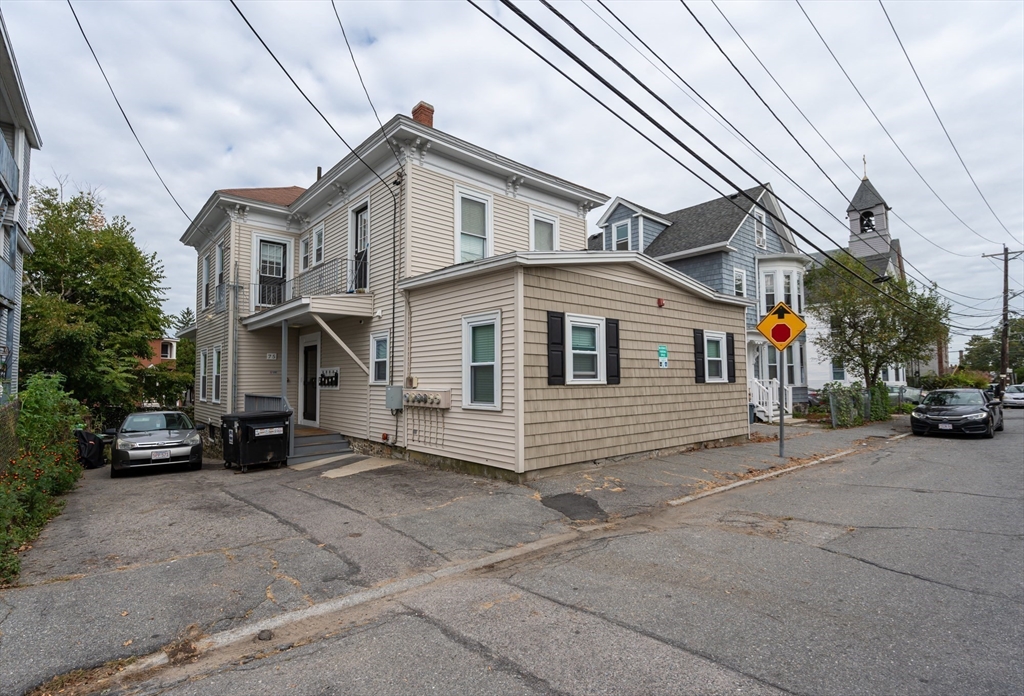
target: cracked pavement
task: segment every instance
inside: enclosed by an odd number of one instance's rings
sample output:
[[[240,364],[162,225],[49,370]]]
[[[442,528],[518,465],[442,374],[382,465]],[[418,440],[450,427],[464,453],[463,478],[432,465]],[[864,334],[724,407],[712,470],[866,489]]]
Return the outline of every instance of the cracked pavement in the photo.
[[[239,476],[212,466],[198,473],[160,473],[109,481],[104,470],[90,472],[66,509],[25,556],[24,586],[1,591],[0,660],[0,694],[17,694],[55,674],[158,649],[194,625],[208,634],[564,532],[575,523],[542,502],[562,493],[587,496],[613,524],[565,546],[431,584],[365,608],[366,616],[342,619],[312,638],[243,648],[251,653],[229,663],[196,666],[191,674],[170,670],[123,693],[241,693],[287,691],[297,693],[580,693],[951,693],[969,677],[998,691],[1024,686],[1019,654],[1024,601],[1021,515],[1020,453],[1024,422],[1017,417],[995,441],[905,439],[891,445],[880,439],[905,427],[901,421],[844,432],[804,431],[786,443],[794,461],[856,447],[852,456],[673,509],[664,502],[778,463],[777,443],[767,442],[613,464],[517,486],[403,463],[341,479],[321,479],[318,471],[265,470]],[[1004,452],[979,473],[963,468],[983,446]]]

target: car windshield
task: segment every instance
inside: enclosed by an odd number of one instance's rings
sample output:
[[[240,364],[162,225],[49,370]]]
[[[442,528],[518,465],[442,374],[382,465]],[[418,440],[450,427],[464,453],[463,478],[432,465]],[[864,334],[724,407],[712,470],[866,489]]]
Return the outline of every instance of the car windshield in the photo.
[[[928,395],[924,401],[925,405],[944,406],[984,405],[985,401],[979,392],[970,391],[968,392],[933,392]]]
[[[1006,388],[1006,392],[1015,393],[1024,393],[1024,385],[1012,385]]]
[[[193,425],[187,416],[182,413],[141,413],[129,415],[126,419],[121,429],[121,433],[131,433],[158,430],[169,430],[192,429]]]

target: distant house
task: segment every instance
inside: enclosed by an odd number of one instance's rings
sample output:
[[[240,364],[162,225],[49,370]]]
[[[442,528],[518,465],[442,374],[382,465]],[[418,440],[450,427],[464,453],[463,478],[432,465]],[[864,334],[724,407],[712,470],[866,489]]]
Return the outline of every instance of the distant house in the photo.
[[[177,358],[177,348],[179,337],[165,337],[150,341],[150,346],[152,354],[152,358],[141,359],[140,364],[145,367],[159,364],[168,361],[175,361]]]
[[[462,466],[516,478],[550,467],[745,436],[748,432],[744,340],[746,299],[717,291],[639,253],[592,253],[586,249],[586,212],[607,201],[607,196],[479,147],[433,127],[433,107],[420,102],[411,119],[398,114],[341,160],[309,186],[215,190],[182,238],[198,255],[196,420],[217,425],[225,413],[268,404],[293,408],[299,425],[345,436],[357,449]]]
[[[41,141],[31,110],[6,28],[0,15],[0,130],[4,136],[0,140],[0,220],[2,224],[2,247],[0,251],[0,388],[2,392],[0,400],[7,401],[16,397],[18,384],[23,263],[23,255],[33,253],[34,249],[27,236],[31,149],[40,149]]]
[[[773,419],[782,411],[792,413],[793,405],[807,402],[807,365],[806,342],[803,335],[781,354],[756,330],[757,323],[777,302],[784,301],[800,315],[804,312],[803,279],[807,258],[797,250],[784,214],[769,185],[753,187],[745,192],[755,203],[738,194],[719,198],[668,213],[659,213],[621,198],[615,198],[597,224],[602,232],[588,239],[588,249],[622,252],[635,251],[644,253],[722,294],[754,300],[746,310],[745,337],[746,373],[750,400],[760,418]],[[786,388],[779,398],[780,370],[786,370]]]

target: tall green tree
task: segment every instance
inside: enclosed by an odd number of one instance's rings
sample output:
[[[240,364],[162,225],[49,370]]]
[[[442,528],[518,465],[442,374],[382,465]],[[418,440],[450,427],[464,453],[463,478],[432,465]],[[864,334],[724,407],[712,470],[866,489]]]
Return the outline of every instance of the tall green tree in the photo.
[[[838,254],[824,266],[809,271],[806,277],[808,314],[831,329],[812,339],[818,348],[834,361],[841,361],[870,388],[878,381],[885,365],[901,365],[916,360],[924,360],[934,351],[938,342],[946,337],[949,307],[932,288],[920,288],[905,279],[892,279],[883,283],[872,283],[874,277],[855,259],[847,254]],[[855,276],[867,279],[868,283],[858,280]]]
[[[135,244],[134,229],[123,216],[106,219],[100,199],[91,191],[80,191],[66,200],[61,189],[53,187],[31,188],[29,237],[37,251],[25,259],[25,283],[23,292],[21,382],[38,371],[64,374],[66,390],[88,405],[124,410],[141,397],[141,387],[136,370],[139,358],[151,357],[150,340],[161,337],[165,319],[161,310],[163,269],[155,254],[146,254]]]
[[[1001,368],[1001,350],[1002,330],[1000,326],[993,330],[991,336],[974,335],[968,340],[964,356],[963,367],[976,370],[998,374]],[[1012,318],[1009,323],[1009,366],[1017,379],[1021,379],[1024,374],[1024,318]]]

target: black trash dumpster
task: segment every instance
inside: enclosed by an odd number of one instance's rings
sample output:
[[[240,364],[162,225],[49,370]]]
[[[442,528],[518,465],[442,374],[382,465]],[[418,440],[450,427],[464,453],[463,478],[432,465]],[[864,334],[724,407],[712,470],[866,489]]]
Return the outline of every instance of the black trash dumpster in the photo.
[[[288,411],[253,411],[228,414],[221,417],[221,433],[226,469],[232,465],[238,465],[243,473],[252,465],[274,464],[278,467],[287,463],[289,440],[289,419],[292,414]]]

